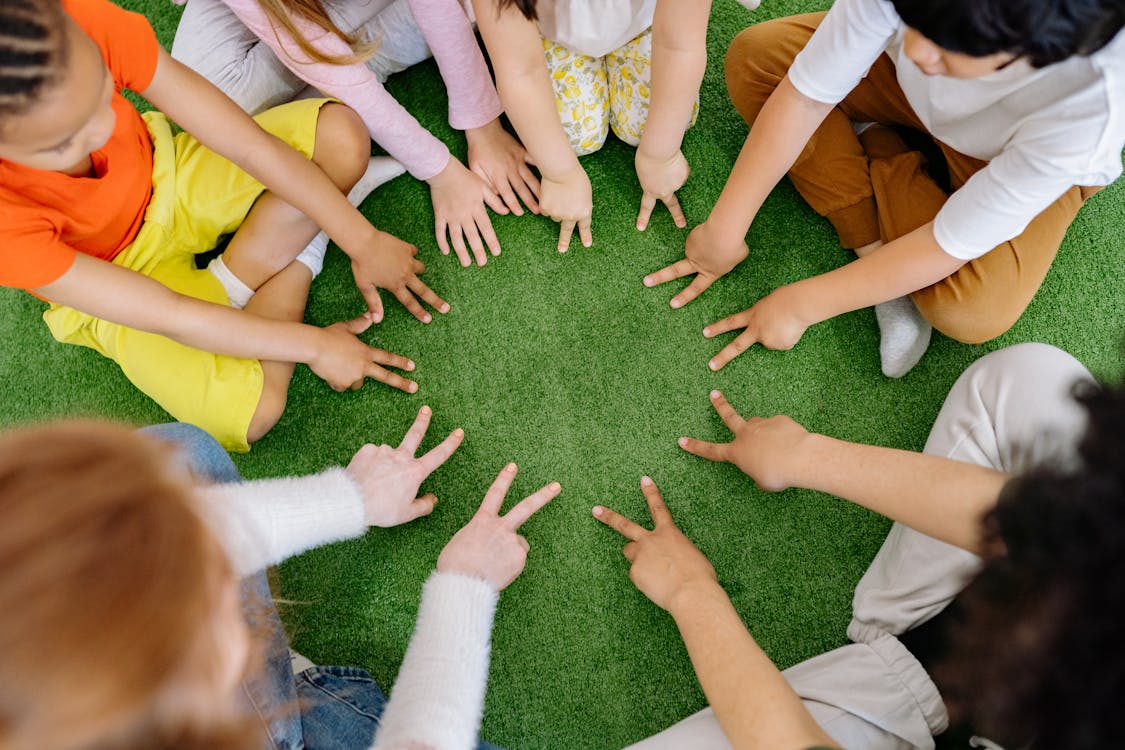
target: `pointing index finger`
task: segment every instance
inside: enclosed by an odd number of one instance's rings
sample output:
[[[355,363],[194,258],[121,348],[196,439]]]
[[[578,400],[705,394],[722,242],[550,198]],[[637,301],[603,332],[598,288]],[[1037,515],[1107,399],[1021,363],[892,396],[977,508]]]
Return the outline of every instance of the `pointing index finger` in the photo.
[[[552,482],[521,501],[503,516],[503,521],[512,531],[516,531],[533,515],[552,499],[558,495],[561,490],[561,485],[556,482]]]
[[[406,449],[413,457],[424,437],[429,425],[432,413],[429,407],[424,405],[420,409],[413,424],[409,428],[399,446],[400,449]]]
[[[614,529],[631,541],[637,541],[649,532],[638,524],[610,509],[600,505],[594,507],[592,511],[594,516],[600,521]]]
[[[487,491],[480,507],[480,512],[498,516],[507,492],[515,478],[518,469],[516,463],[509,463],[503,468]]]
[[[726,425],[732,432],[736,432],[741,428],[745,421],[730,404],[720,390],[713,390],[710,394],[710,398],[713,406]]]
[[[654,524],[657,528],[663,525],[672,523],[672,518],[670,512],[663,500],[660,492],[653,481],[650,477],[644,476],[641,480],[642,491],[647,501]]]

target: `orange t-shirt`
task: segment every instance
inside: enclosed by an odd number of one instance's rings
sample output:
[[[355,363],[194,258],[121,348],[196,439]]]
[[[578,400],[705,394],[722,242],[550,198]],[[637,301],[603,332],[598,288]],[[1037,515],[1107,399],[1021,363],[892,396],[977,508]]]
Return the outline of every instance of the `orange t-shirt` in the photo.
[[[98,46],[115,84],[112,106],[117,119],[112,137],[103,147],[91,154],[95,177],[77,177],[0,160],[0,285],[30,289],[54,282],[71,267],[77,251],[109,261],[132,242],[140,228],[152,192],[152,144],[145,124],[137,111],[120,93],[122,87],[141,92],[150,85],[158,61],[159,43],[146,17],[123,10],[107,0],[62,0],[64,9]]]

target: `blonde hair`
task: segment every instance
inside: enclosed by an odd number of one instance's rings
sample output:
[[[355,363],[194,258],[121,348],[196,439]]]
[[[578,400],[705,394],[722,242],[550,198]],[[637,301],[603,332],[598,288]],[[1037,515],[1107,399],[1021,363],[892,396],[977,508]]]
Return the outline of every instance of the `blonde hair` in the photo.
[[[0,750],[130,750],[170,748],[258,748],[263,738],[231,698],[215,689],[223,669],[215,612],[236,581],[226,557],[196,510],[187,471],[177,472],[169,449],[119,426],[74,422],[20,430],[0,437],[0,661]]]
[[[301,51],[311,60],[315,62],[339,65],[346,65],[365,62],[373,55],[378,45],[375,41],[362,40],[358,34],[349,34],[338,27],[329,17],[321,0],[259,0],[259,5],[272,23],[276,35],[279,27],[292,36]],[[327,55],[316,48],[299,32],[294,21],[294,17],[303,19],[312,23],[343,41],[352,49],[352,54],[337,56]]]

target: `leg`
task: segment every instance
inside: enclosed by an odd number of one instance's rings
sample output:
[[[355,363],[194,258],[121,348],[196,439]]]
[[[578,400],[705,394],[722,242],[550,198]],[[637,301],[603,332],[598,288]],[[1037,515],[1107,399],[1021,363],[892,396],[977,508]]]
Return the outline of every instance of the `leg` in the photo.
[[[357,34],[361,39],[379,43],[375,53],[365,64],[384,83],[390,75],[404,70],[430,57],[431,51],[410,9],[408,0],[367,0],[360,2],[352,0],[339,0],[325,4],[326,11],[333,22],[347,33]]]
[[[304,83],[281,62],[267,45],[261,43],[257,36],[246,28],[222,0],[189,0],[181,17],[171,51],[173,57],[198,72],[227,94],[246,111],[255,114],[290,100],[304,87]]]
[[[595,152],[601,148],[608,134],[609,122],[609,98],[606,67],[604,60],[582,55],[545,39],[543,43],[549,72],[554,89],[557,109],[564,129],[575,152],[580,156]]]
[[[605,57],[609,88],[609,123],[615,135],[623,141],[635,147],[639,144],[649,113],[651,85],[652,29],[650,28]],[[694,125],[698,116],[699,104],[697,95],[688,127]]]

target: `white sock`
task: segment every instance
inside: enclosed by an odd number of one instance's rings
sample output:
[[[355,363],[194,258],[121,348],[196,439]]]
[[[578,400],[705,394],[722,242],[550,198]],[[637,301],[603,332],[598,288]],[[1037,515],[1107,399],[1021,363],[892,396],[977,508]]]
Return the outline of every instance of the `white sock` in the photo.
[[[405,167],[399,162],[390,156],[370,157],[366,171],[349,192],[347,197],[353,206],[359,206],[376,188],[402,174],[406,171]]]
[[[241,280],[228,268],[220,255],[210,262],[207,269],[222,285],[228,297],[231,306],[237,309],[243,309],[255,292]]]
[[[295,676],[300,674],[306,670],[315,666],[314,662],[291,648],[289,650],[291,667],[293,675]]]
[[[900,378],[909,372],[918,362],[927,350],[932,335],[932,326],[925,320],[909,297],[905,296],[874,306],[881,337],[880,346],[880,355],[882,371],[887,377]]]
[[[329,240],[327,236],[323,231],[316,235],[296,257],[295,261],[299,262],[307,266],[310,270],[314,279],[318,276],[322,268]]]

